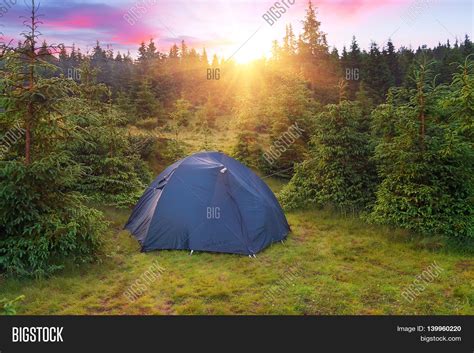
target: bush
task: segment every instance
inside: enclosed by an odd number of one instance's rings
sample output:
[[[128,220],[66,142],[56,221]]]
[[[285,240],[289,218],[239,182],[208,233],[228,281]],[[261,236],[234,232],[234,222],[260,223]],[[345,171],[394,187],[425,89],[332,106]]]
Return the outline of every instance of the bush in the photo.
[[[75,263],[81,263],[93,260],[101,243],[100,237],[107,230],[101,212],[84,206],[84,198],[72,190],[80,173],[80,168],[70,160],[66,154],[57,154],[34,162],[28,166],[16,161],[5,162],[0,171],[0,217],[2,221],[0,228],[0,271],[12,275],[28,277],[40,277],[49,275],[62,268],[66,259]]]
[[[332,206],[341,211],[359,211],[364,209],[373,201],[376,182],[375,167],[370,159],[372,151],[369,138],[367,118],[363,114],[361,109],[357,103],[344,101],[337,105],[328,105],[325,111],[317,116],[315,124],[315,132],[311,140],[310,159],[297,168],[294,176],[290,182],[282,191],[280,196],[283,206],[288,209],[304,207],[309,205]]]
[[[296,165],[294,175],[288,184],[279,192],[277,196],[283,208],[288,211],[299,209],[322,206],[318,203],[317,193],[318,187],[315,179],[311,177],[312,173],[312,161],[305,161]]]
[[[380,106],[374,113],[374,131],[380,134],[375,156],[382,181],[377,191],[377,199],[369,219],[376,223],[393,225],[431,236],[441,235],[460,240],[474,239],[473,175],[474,159],[472,136],[474,131],[472,122],[474,82],[472,68],[467,65],[455,79],[449,90],[444,86],[432,87],[429,78],[429,70],[423,65],[417,72],[417,88],[403,93],[407,99],[398,99],[398,104]],[[390,129],[382,130],[378,125],[390,123]]]
[[[86,173],[78,187],[81,192],[91,197],[96,201],[111,206],[122,208],[126,208],[135,205],[149,181],[151,180],[151,174],[145,162],[137,158],[128,156],[121,157],[106,157],[103,159],[98,158],[93,160],[89,160],[91,166],[85,168]]]
[[[237,141],[232,152],[232,156],[239,161],[251,168],[257,168],[263,164],[263,151],[258,141],[258,134],[255,132],[249,130],[245,130],[240,132],[237,136]]]
[[[293,174],[293,169],[295,164],[302,162],[307,154],[307,144],[304,140],[305,133],[297,122],[292,125],[290,120],[284,117],[275,118],[270,136],[270,146],[264,149],[260,169],[266,174],[271,174],[281,176],[279,177],[290,179]]]
[[[134,205],[151,179],[151,174],[146,164],[140,157],[149,157],[153,152],[156,139],[152,138],[134,137],[128,136],[126,130],[120,126],[122,116],[115,109],[111,108],[102,115],[88,111],[78,112],[77,115],[70,116],[71,120],[81,127],[75,139],[64,147],[73,154],[74,161],[85,167],[83,177],[79,180],[75,189],[93,198],[95,201],[118,207],[128,207]]]

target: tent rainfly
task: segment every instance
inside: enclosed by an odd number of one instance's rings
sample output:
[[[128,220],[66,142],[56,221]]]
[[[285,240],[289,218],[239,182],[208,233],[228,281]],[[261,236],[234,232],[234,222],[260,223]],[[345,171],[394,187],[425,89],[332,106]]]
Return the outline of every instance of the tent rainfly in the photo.
[[[247,167],[222,153],[214,152],[202,152],[183,159],[166,168],[147,189],[134,209],[125,229],[129,230],[140,243],[144,252],[161,249],[174,249],[254,255],[274,242],[281,241],[288,235],[290,228],[283,211],[274,195],[267,185]]]

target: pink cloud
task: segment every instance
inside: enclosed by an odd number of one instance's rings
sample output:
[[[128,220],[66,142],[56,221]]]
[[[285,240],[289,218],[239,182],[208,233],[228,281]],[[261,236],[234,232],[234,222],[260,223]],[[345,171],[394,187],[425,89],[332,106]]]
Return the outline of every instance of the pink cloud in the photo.
[[[64,19],[55,21],[48,21],[47,24],[48,26],[62,30],[69,28],[90,28],[97,25],[97,19],[92,16],[83,14],[73,14],[68,18]]]
[[[321,0],[317,1],[312,1],[313,5],[326,13],[332,13],[337,16],[342,17],[354,17],[367,14],[375,10],[382,8],[387,8],[387,6],[402,6],[414,1],[412,0]],[[300,8],[306,9],[308,1],[299,2]]]
[[[76,5],[76,6],[65,8],[57,8],[51,9],[61,12],[44,19],[44,25],[48,30],[62,33],[83,31],[88,38],[93,40],[98,39],[105,42],[110,41],[122,45],[136,44],[148,39],[159,36],[160,30],[155,27],[148,26],[143,18],[132,26],[124,19],[127,9],[120,8],[106,5]],[[91,37],[96,36],[96,38]]]

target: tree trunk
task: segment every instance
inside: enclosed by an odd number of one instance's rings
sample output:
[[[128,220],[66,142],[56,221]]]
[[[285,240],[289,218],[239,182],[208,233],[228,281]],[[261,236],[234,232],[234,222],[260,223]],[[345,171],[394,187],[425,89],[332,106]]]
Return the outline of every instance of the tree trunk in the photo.
[[[34,89],[35,67],[34,68],[36,56],[35,47],[35,40],[36,16],[36,12],[35,1],[33,0],[32,3],[31,28],[30,48],[29,59],[29,80],[28,89],[31,93]],[[25,130],[25,164],[28,165],[31,163],[31,124],[34,120],[34,112],[32,102],[29,102],[28,106],[28,110],[26,119]]]
[[[425,135],[425,110],[424,112],[425,106],[425,101],[423,92],[420,100],[421,110],[419,118],[420,120],[420,137],[422,145],[423,146],[424,145]]]
[[[25,133],[25,164],[28,165],[31,163],[31,128],[29,122],[27,122],[25,130],[26,130]]]
[[[424,150],[425,130],[425,104],[426,106],[424,89],[425,79],[425,67],[423,66],[421,74],[419,80],[418,85],[419,107],[420,111],[419,116],[420,127],[419,128],[419,134],[421,146],[422,150]]]

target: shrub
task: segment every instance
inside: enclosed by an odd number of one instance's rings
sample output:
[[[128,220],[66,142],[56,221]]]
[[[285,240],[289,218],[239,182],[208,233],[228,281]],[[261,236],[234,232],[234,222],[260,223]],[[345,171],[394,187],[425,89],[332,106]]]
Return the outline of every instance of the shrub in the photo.
[[[145,162],[133,156],[111,157],[105,157],[91,156],[88,162],[90,166],[83,168],[86,172],[78,187],[81,192],[91,197],[96,201],[111,206],[122,208],[126,208],[134,205],[137,201],[151,178],[151,174]]]
[[[262,164],[263,158],[263,152],[261,147],[258,141],[258,134],[255,132],[249,130],[245,130],[240,132],[237,136],[237,141],[232,152],[232,156],[249,167],[254,168],[258,168]]]
[[[316,205],[321,206],[330,205],[342,211],[358,211],[367,207],[373,201],[376,182],[374,165],[370,160],[372,151],[369,138],[367,119],[357,103],[344,101],[337,105],[328,105],[325,111],[317,116],[315,123],[315,133],[312,137],[310,149],[310,159],[296,168],[295,174],[289,184],[282,190],[280,198],[284,207],[288,209],[304,207],[310,205]]]
[[[84,207],[84,198],[72,190],[76,181],[80,174],[80,168],[63,153],[38,160],[27,166],[17,161],[5,162],[0,171],[0,217],[2,221],[0,227],[0,271],[12,275],[31,277],[46,276],[62,268],[66,259],[75,263],[80,263],[93,260],[101,243],[100,238],[107,228],[100,211]]]
[[[473,101],[473,77],[471,64],[462,68],[447,92],[447,87],[431,85],[429,70],[426,65],[421,65],[415,74],[416,88],[404,93],[407,99],[398,99],[394,106],[385,105],[374,111],[374,124],[389,121],[390,129],[382,130],[377,125],[373,128],[380,133],[379,140],[375,153],[379,174],[382,180],[376,194],[377,198],[369,219],[376,223],[392,225],[412,230],[425,235],[441,235],[460,240],[474,237],[473,176],[474,158],[472,138],[473,134],[472,114],[474,106]]]
[[[80,127],[76,136],[76,138],[64,147],[71,153],[75,161],[83,166],[84,175],[75,186],[77,190],[91,197],[95,200],[111,206],[122,207],[128,207],[135,204],[151,178],[151,174],[146,164],[139,156],[149,157],[153,151],[155,142],[153,138],[129,137],[125,129],[121,127],[122,117],[116,109],[111,107],[101,114],[88,110],[80,109],[68,118]]]

